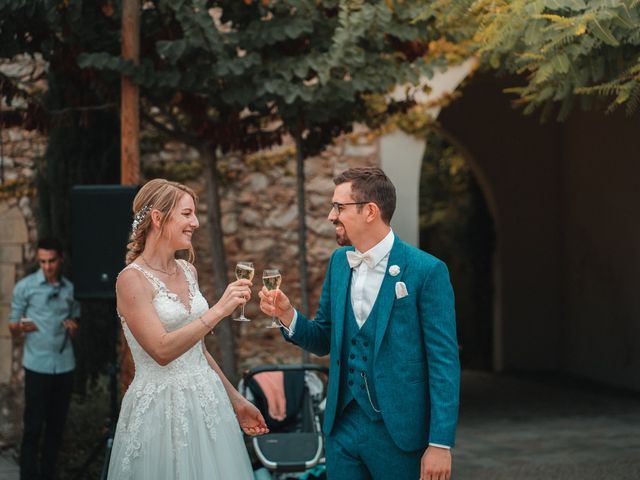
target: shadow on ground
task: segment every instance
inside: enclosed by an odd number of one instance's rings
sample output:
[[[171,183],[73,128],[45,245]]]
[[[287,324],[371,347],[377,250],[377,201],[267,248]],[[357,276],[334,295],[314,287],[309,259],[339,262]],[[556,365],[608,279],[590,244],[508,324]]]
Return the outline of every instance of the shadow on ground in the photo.
[[[640,394],[600,386],[561,376],[545,375],[500,375],[489,373],[466,371],[462,378],[461,408],[457,443],[454,453],[454,480],[585,480],[610,478],[636,480],[640,479]]]

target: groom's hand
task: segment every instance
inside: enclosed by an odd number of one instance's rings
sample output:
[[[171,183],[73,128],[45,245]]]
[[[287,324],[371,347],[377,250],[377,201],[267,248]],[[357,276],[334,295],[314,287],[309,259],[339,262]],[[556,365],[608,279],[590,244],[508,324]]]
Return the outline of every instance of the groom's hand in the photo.
[[[433,446],[429,446],[423,455],[421,461],[421,473],[420,480],[450,480],[451,476],[451,466],[452,462],[450,449]]]
[[[269,316],[275,316],[288,328],[293,320],[294,310],[287,296],[280,290],[273,290],[269,291],[264,286],[259,293],[260,301],[260,307],[263,313]]]

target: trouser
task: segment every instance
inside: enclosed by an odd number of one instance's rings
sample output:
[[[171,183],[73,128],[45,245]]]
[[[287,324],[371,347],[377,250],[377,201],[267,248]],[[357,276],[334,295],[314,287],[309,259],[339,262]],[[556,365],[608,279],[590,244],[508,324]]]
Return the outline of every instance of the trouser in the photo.
[[[25,395],[24,428],[20,462],[21,480],[49,480],[55,478],[55,464],[62,441],[63,432],[73,387],[73,371],[61,374],[44,374],[25,369]],[[41,457],[39,462],[38,448],[44,432]]]
[[[356,401],[352,401],[347,405],[342,414],[338,417],[330,435],[326,436],[326,456],[328,480],[378,480],[401,479],[418,480],[420,476],[420,464],[424,449],[408,452],[401,450],[392,439],[382,420],[372,421],[358,405]]]

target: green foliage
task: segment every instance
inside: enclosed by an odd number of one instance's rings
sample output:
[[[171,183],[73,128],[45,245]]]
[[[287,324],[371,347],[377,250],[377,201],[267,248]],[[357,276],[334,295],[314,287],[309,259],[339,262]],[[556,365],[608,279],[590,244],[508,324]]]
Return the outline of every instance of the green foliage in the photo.
[[[439,20],[438,27],[459,42],[466,42],[470,54],[477,54],[485,66],[499,71],[525,75],[525,83],[508,90],[519,97],[514,103],[524,106],[524,113],[540,110],[547,117],[559,103],[558,118],[563,119],[568,115],[577,99],[586,107],[591,106],[594,100],[606,100],[610,102],[610,110],[624,104],[630,114],[637,106],[640,81],[640,2],[627,0],[479,0],[475,1],[463,0],[452,1],[438,0],[429,5],[425,15],[435,15]]]
[[[473,180],[472,174],[464,157],[452,146],[432,129],[426,130],[427,145],[421,172],[420,209],[419,227],[422,232],[438,228],[454,241],[459,241],[464,238],[464,232],[459,229],[464,227],[463,218],[471,208],[474,199],[469,195],[469,185]]]
[[[0,58],[10,59],[19,54],[37,55],[47,62],[49,85],[58,78],[60,82],[55,91],[43,94],[28,85],[23,85],[18,80],[0,76],[0,93],[10,104],[14,98],[21,98],[26,104],[24,115],[16,117],[4,117],[3,123],[11,122],[26,128],[37,128],[43,130],[59,125],[67,125],[74,120],[71,113],[79,108],[88,113],[94,110],[114,109],[114,105],[105,105],[109,100],[113,100],[112,88],[118,77],[105,75],[93,75],[89,72],[82,71],[77,62],[77,55],[88,48],[119,48],[119,39],[103,34],[112,22],[103,5],[79,0],[56,1],[52,0],[0,0]],[[89,114],[81,118],[85,125],[90,123]]]
[[[434,69],[446,66],[443,54],[428,45],[441,38],[430,17],[414,20],[424,8],[421,1],[357,0],[295,0],[261,1],[154,0],[145,2],[141,12],[141,57],[138,65],[120,57],[121,4],[117,1],[94,2],[41,0],[27,1],[0,0],[0,56],[9,58],[19,53],[42,54],[54,73],[67,83],[57,94],[57,105],[48,105],[41,99],[29,98],[44,120],[39,124],[62,123],[59,110],[117,105],[120,74],[130,75],[141,88],[142,119],[166,135],[200,148],[205,144],[224,151],[255,151],[280,143],[284,134],[298,132],[302,137],[305,156],[320,151],[338,134],[350,131],[353,121],[371,121],[371,111],[366,106],[366,96],[386,93],[396,85],[415,82],[422,76],[432,76]],[[404,106],[400,105],[375,112],[379,117]],[[2,93],[9,94],[8,82]]]
[[[112,96],[109,92],[116,76],[94,75],[80,68],[76,60],[77,53],[87,49],[89,45],[100,48],[115,48],[119,42],[101,34],[101,30],[109,26],[111,21],[103,6],[75,0],[60,2],[49,0],[22,1],[0,0],[0,57],[10,59],[19,54],[38,55],[48,64],[47,84],[48,88],[45,92],[6,76],[0,78],[0,92],[9,103],[19,98],[25,106],[23,115],[2,117],[3,125],[19,122],[21,127],[48,130],[49,140],[44,158],[37,165],[37,187],[39,194],[38,230],[40,236],[54,235],[60,237],[68,250],[70,238],[70,215],[69,194],[71,186],[78,184],[105,183],[116,183],[118,178],[118,124]]]
[[[129,74],[140,85],[146,117],[154,116],[155,126],[189,143],[205,142],[226,151],[254,151],[280,143],[283,133],[301,132],[306,156],[323,148],[337,135],[350,129],[354,120],[366,120],[365,94],[386,92],[398,84],[417,81],[421,75],[431,75],[435,66],[445,65],[441,58],[425,60],[426,46],[435,34],[429,26],[432,20],[411,21],[422,9],[419,1],[407,1],[390,6],[384,1],[288,0],[273,2],[204,1],[182,1],[157,0],[145,4],[141,18],[142,46],[139,66],[121,59],[117,51],[84,52],[78,56],[79,65],[85,69]]]

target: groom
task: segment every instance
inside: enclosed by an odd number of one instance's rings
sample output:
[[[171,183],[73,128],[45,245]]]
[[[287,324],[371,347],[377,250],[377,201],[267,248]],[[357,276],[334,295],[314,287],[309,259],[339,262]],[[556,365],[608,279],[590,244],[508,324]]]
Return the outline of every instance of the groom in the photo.
[[[395,187],[380,168],[355,168],[346,171],[333,180],[336,185],[328,218],[334,225],[339,248],[331,256],[315,321],[309,320],[294,309],[286,295],[279,291],[274,304],[274,293],[263,289],[260,293],[262,311],[268,315],[276,315],[282,323],[286,339],[317,355],[331,354],[331,364],[324,424],[328,478],[332,480],[376,479],[449,480],[451,472],[451,448],[454,442],[458,411],[460,370],[457,345],[453,293],[446,266],[436,258],[401,241],[389,227],[396,201]]]

